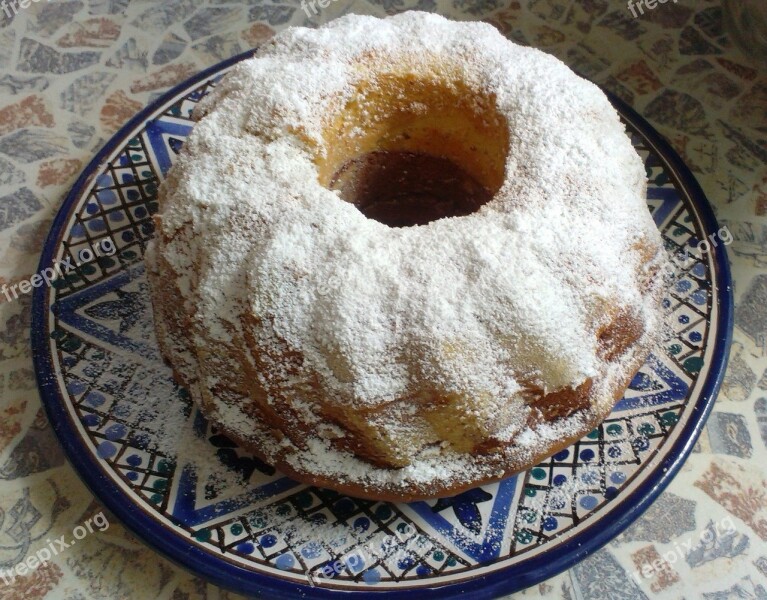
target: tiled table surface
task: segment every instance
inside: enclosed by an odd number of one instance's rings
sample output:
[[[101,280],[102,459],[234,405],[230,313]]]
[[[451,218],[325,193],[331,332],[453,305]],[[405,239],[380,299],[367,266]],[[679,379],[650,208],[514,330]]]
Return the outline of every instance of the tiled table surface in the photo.
[[[681,473],[645,515],[617,539],[570,570],[514,597],[566,599],[649,598],[767,598],[767,183],[767,66],[734,48],[723,28],[718,1],[669,1],[634,17],[622,0],[572,0],[335,0],[314,16],[293,2],[176,0],[165,2],[117,0],[27,1],[0,3],[0,285],[28,279],[36,270],[42,242],[66,191],[93,154],[128,118],[169,87],[208,66],[258,44],[286,25],[315,25],[347,12],[382,15],[416,7],[458,18],[488,20],[514,40],[544,49],[626,100],[668,138],[693,171],[735,240],[728,248],[735,282],[736,328],[726,380],[703,435]],[[33,376],[29,338],[30,296],[9,302],[0,298],[0,574],[61,535],[67,535],[102,510],[65,460],[41,407]],[[209,585],[154,554],[112,518],[106,531],[96,531],[31,573],[0,584],[0,599],[69,598],[225,598],[233,595]],[[664,569],[649,571],[646,566],[665,559]]]

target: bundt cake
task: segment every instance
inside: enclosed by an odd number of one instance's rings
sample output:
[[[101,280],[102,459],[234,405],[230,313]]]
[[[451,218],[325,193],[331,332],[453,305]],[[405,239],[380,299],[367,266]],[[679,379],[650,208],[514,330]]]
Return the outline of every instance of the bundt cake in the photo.
[[[385,19],[349,15],[315,29],[287,28],[231,70],[197,107],[195,127],[160,190],[155,238],[145,253],[157,335],[163,354],[206,416],[248,450],[300,481],[371,499],[407,500],[448,495],[522,470],[580,438],[606,417],[650,352],[662,325],[662,242],[645,204],[645,170],[613,108],[601,89],[577,76],[555,57],[507,41],[490,24],[454,22],[432,14],[409,12]]]

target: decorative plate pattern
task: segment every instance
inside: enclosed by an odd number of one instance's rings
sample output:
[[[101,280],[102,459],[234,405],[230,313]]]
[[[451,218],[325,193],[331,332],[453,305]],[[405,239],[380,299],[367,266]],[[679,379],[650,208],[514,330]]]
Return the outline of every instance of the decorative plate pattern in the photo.
[[[33,342],[38,379],[48,414],[71,460],[99,498],[144,540],[186,567],[236,591],[287,596],[302,593],[331,598],[335,590],[374,591],[393,597],[416,590],[425,597],[452,598],[471,588],[476,599],[521,589],[566,568],[615,536],[645,509],[668,483],[692,447],[715,398],[724,369],[731,332],[731,290],[723,244],[717,244],[717,225],[703,194],[678,157],[633,111],[614,99],[648,171],[648,207],[680,269],[664,301],[675,336],[661,353],[650,357],[608,419],[584,438],[525,473],[445,499],[401,504],[367,501],[299,484],[243,452],[202,418],[161,360],[155,340],[142,256],[153,231],[151,216],[157,209],[156,191],[192,127],[189,113],[216,81],[240,56],[205,72],[158,100],[119,131],[83,173],[55,220],[41,263],[41,270],[59,265],[62,273],[50,289],[39,287],[34,298]],[[151,404],[176,407],[180,420],[159,422]],[[209,457],[190,456],[185,440],[197,439]],[[243,479],[247,485],[225,485],[219,474],[225,471]]]

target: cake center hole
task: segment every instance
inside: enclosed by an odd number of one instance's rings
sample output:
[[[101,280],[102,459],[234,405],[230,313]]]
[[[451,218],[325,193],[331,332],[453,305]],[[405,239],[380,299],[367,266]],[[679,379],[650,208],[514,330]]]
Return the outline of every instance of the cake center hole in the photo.
[[[406,227],[425,224],[441,218],[464,216],[473,213],[490,200],[493,194],[468,172],[450,159],[417,152],[388,150],[370,152],[343,164],[332,176],[329,187],[340,192],[342,199],[353,204],[367,217],[391,227]]]

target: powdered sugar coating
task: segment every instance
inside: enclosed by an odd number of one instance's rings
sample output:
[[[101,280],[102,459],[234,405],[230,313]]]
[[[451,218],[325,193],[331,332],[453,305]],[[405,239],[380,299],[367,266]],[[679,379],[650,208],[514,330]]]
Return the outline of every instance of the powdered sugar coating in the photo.
[[[641,272],[650,268],[641,249],[660,247],[659,235],[645,207],[645,170],[605,95],[550,55],[512,44],[487,24],[451,22],[433,14],[407,12],[384,20],[349,15],[316,30],[293,28],[281,32],[254,58],[237,65],[199,107],[200,119],[162,191],[159,242],[146,253],[152,284],[179,290],[186,327],[182,336],[158,318],[158,336],[173,365],[214,419],[243,439],[257,439],[267,459],[370,487],[426,485],[433,481],[476,480],[499,474],[499,460],[485,461],[444,448],[421,450],[404,470],[379,469],[332,445],[342,434],[318,416],[318,402],[348,411],[375,410],[396,403],[399,417],[382,424],[395,432],[419,406],[402,401],[424,389],[467,399],[467,410],[497,439],[513,443],[518,457],[534,457],[540,447],[576,433],[593,420],[581,414],[530,431],[522,391],[531,381],[547,393],[595,380],[593,414],[604,414],[614,400],[609,390],[626,376],[660,324],[656,296],[642,289]],[[359,82],[375,73],[402,71],[457,73],[470,88],[492,98],[507,122],[510,143],[503,185],[491,202],[472,215],[437,220],[422,226],[394,229],[370,219],[317,182],[316,160],[328,152],[323,134],[329,118],[351,101]],[[289,435],[277,443],[267,428],[257,432],[244,407],[254,377],[272,405],[286,403],[313,431],[300,440]],[[599,353],[597,331],[606,308],[625,309],[643,320],[645,336],[622,361],[607,365]]]

